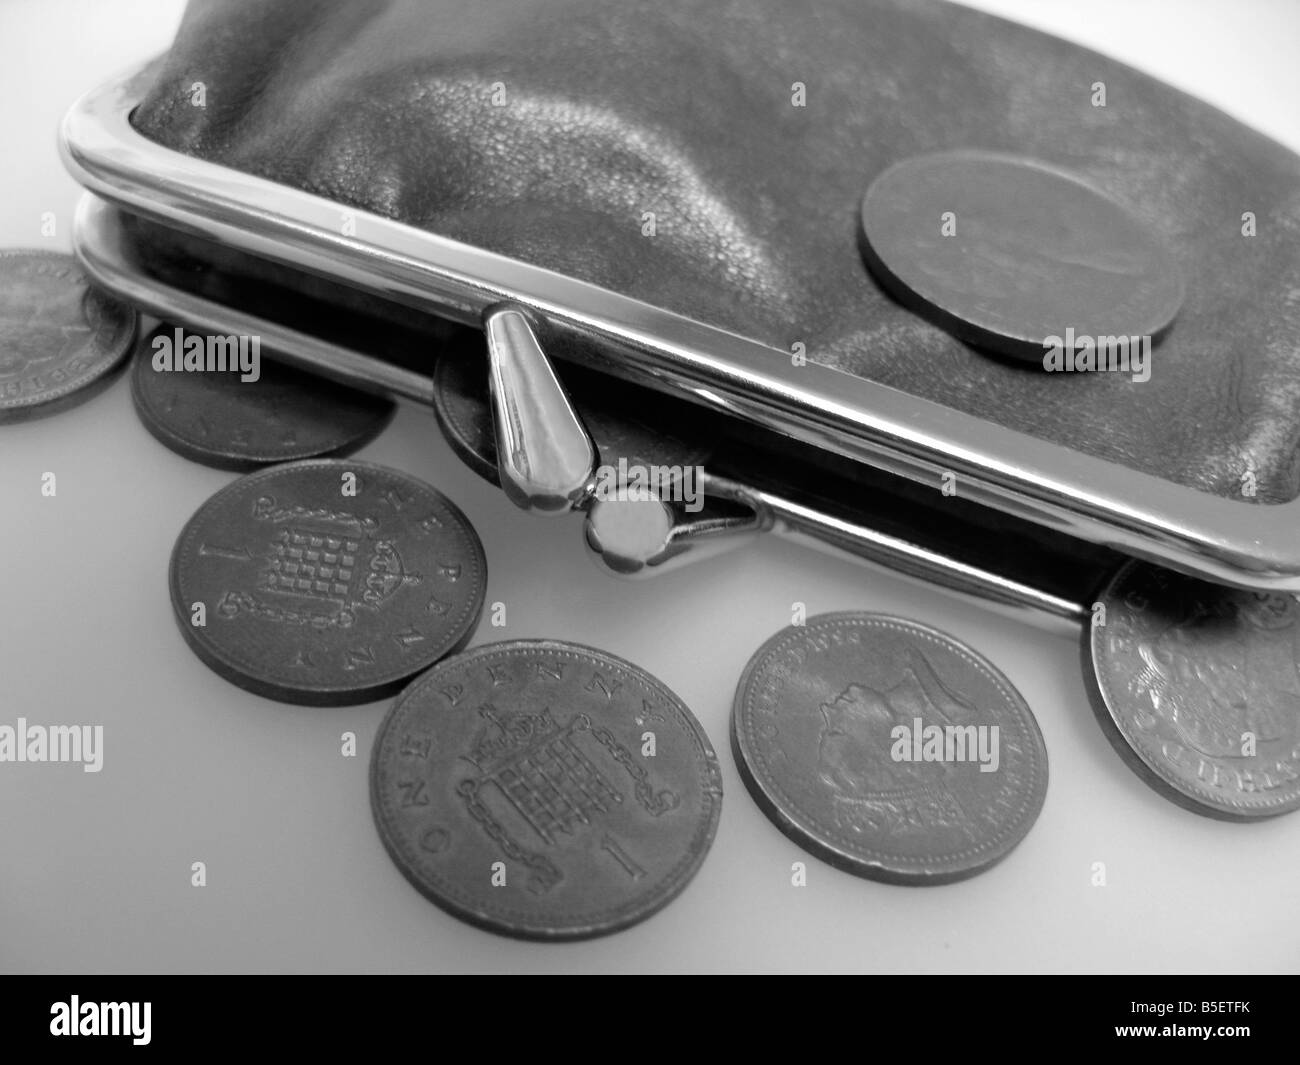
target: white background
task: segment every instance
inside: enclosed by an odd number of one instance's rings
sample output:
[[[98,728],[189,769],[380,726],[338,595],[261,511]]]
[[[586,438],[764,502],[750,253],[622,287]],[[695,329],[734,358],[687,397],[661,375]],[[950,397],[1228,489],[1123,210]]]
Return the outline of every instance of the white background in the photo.
[[[1300,815],[1252,826],[1217,823],[1180,810],[1152,793],[1114,754],[1093,720],[1081,680],[1077,642],[1007,622],[924,589],[772,541],[655,581],[627,585],[602,574],[585,558],[577,521],[528,518],[467,471],[444,446],[431,413],[411,406],[361,457],[403,468],[436,484],[463,507],[483,537],[491,569],[488,600],[508,603],[508,629],[481,628],[476,641],[540,635],[586,642],[634,660],[661,678],[693,707],[721,756],[727,791],[717,842],[696,881],[652,921],[607,939],[560,947],[517,943],[462,925],[418,896],[387,858],[371,824],[366,783],[368,746],[387,704],[328,710],[285,707],[234,689],[198,662],[175,631],[165,580],[172,541],[190,513],[233,476],[189,463],[158,445],[135,420],[125,380],[80,408],[31,424],[0,427],[0,721],[105,725],[105,769],[95,776],[74,766],[0,764],[0,969],[21,971],[822,970],[931,971],[1268,971],[1300,968]],[[1052,762],[1048,797],[1037,827],[1001,866],[967,883],[926,890],[879,885],[828,868],[784,839],[750,801],[730,758],[727,723],[735,684],[752,651],[789,620],[796,600],[812,612],[863,608],[903,614],[944,628],[994,660],[1023,692],[1039,719]],[[0,246],[67,247],[76,191],[55,153],[56,123],[79,94],[168,44],[183,5],[176,0],[0,0],[0,146]],[[1198,94],[1300,151],[1300,3],[1117,0],[1070,3],[985,0],[978,5],[1078,40]],[[359,757],[339,756],[343,731],[358,733]],[[808,861],[808,886],[791,887],[791,862]],[[194,860],[207,862],[208,887],[189,886]],[[58,497],[41,498],[42,472],[57,472]],[[58,214],[57,237],[40,236],[45,211]],[[1105,862],[1107,886],[1092,886],[1092,863]]]

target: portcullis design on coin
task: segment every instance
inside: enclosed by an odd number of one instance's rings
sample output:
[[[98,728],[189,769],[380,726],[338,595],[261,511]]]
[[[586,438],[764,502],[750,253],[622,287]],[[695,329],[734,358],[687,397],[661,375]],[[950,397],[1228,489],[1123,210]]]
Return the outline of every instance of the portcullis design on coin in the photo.
[[[447,660],[409,686],[390,710],[376,737],[371,766],[371,800],[377,828],[392,859],[412,884],[434,903],[463,920],[497,933],[538,940],[570,940],[614,932],[653,915],[681,892],[702,864],[717,829],[722,793],[718,760],[699,724],[681,700],[647,672],[613,655],[572,643],[526,640],[486,645]]]
[[[275,467],[246,476],[210,498],[187,523],[173,551],[170,570],[171,599],[182,634],[201,660],[231,682],[266,697],[310,705],[342,705],[363,702],[397,691],[405,681],[465,644],[477,623],[486,591],[486,562],[478,536],[458,508],[433,488],[400,472],[371,464],[345,460],[312,460]]]
[[[1047,755],[1038,725],[1020,694],[990,663],[948,635],[906,619],[868,613],[824,614],[775,634],[751,659],[737,689],[732,721],[732,746],[746,786],[768,817],[797,844],[847,872],[887,882],[918,885],[949,883],[980,873],[1007,855],[1029,831],[1041,810],[1047,787]]]
[[[1160,794],[1191,811],[1225,820],[1254,820],[1300,809],[1300,605],[1292,595],[1225,588],[1139,562],[1130,562],[1120,569],[1098,599],[1105,613],[1094,612],[1094,622],[1083,640],[1084,672],[1097,716],[1116,751]]]
[[[374,438],[388,424],[394,410],[392,401],[364,394],[259,356],[256,379],[244,380],[240,368],[250,363],[233,342],[220,352],[229,369],[213,370],[156,369],[161,344],[178,365],[191,342],[209,348],[214,339],[166,325],[155,331],[136,354],[131,375],[132,396],[138,416],[149,432],[165,446],[191,460],[222,469],[247,471],[271,464],[352,452]],[[225,345],[226,337],[214,340]]]
[[[1175,259],[1151,225],[1077,176],[1031,159],[991,152],[953,151],[904,159],[877,177],[864,196],[861,213],[863,253],[872,273],[897,300],[956,336],[990,351],[1042,363],[1050,337],[1065,338],[1069,329],[1078,338],[1157,338],[1170,326],[1182,303],[1184,288]]]
[[[81,269],[72,257],[47,251],[0,251],[0,423],[20,421],[60,411],[90,398],[111,380],[136,339],[139,318],[133,309],[90,287]]]

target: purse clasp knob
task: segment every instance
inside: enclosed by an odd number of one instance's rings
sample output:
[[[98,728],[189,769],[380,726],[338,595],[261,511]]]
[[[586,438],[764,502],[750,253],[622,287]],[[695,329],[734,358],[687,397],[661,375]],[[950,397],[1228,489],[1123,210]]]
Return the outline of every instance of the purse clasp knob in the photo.
[[[582,504],[592,491],[597,455],[591,438],[550,365],[524,309],[511,303],[490,307],[484,316],[489,362],[491,406],[498,453],[498,469],[501,486],[511,500],[525,510],[549,514],[566,513]]]

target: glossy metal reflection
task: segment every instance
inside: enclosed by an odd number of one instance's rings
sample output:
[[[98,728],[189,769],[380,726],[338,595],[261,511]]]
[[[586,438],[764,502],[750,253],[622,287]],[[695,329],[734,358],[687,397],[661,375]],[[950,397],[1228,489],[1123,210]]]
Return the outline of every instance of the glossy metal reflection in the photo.
[[[601,369],[748,420],[764,428],[918,482],[937,485],[946,473],[955,476],[966,499],[1071,536],[1223,583],[1246,587],[1300,590],[1300,540],[1293,534],[1300,502],[1262,507],[1216,497],[1038,439],[815,363],[793,368],[786,352],[583,282],[378,216],[356,212],[356,234],[340,234],[336,202],[160,147],[136,133],[128,119],[144,88],[138,76],[118,79],[84,97],[65,118],[61,147],[69,169],[85,187],[140,214],[268,260],[341,280],[383,298],[476,325],[487,309],[506,300],[523,306],[553,336],[586,341]]]
[[[603,566],[620,576],[643,577],[714,557],[746,544],[772,524],[750,490],[734,482],[705,474],[700,487],[707,498],[741,504],[741,512],[733,516],[680,516],[669,503],[652,495],[610,499],[594,499],[588,507],[584,525],[585,544]]]
[[[963,562],[908,539],[872,528],[864,520],[848,521],[782,494],[739,486],[730,493],[734,500],[742,497],[751,510],[752,519],[703,537],[663,529],[658,547],[646,548],[643,534],[625,538],[614,526],[615,511],[607,511],[597,522],[594,541],[587,539],[602,565],[621,575],[651,575],[685,562],[714,556],[720,548],[743,545],[751,531],[769,531],[786,539],[938,587],[968,601],[1037,626],[1073,634],[1087,610],[1083,604],[1042,592],[1031,580]],[[153,315],[199,330],[258,334],[279,359],[354,386],[434,406],[433,379],[293,329],[283,323],[254,316],[152,278],[142,277],[116,210],[87,195],[79,206],[74,241],[78,256],[87,272],[99,286]],[[719,478],[705,476],[706,491],[717,490]],[[676,563],[668,567],[651,564],[652,559]]]
[[[508,305],[491,309],[484,317],[500,483],[507,496],[522,509],[544,513],[562,513],[579,504],[589,492],[597,458],[594,445],[550,365],[525,314],[520,308]]]

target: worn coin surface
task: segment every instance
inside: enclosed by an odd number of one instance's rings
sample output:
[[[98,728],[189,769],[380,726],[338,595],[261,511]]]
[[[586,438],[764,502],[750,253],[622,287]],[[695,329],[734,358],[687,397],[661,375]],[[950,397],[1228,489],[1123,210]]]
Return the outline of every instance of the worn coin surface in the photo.
[[[840,868],[869,878],[904,884],[941,884],[975,875],[1006,856],[1032,828],[1044,802],[1048,773],[1046,750],[1037,723],[1020,694],[989,662],[948,635],[906,619],[870,613],[832,613],[777,632],[752,658],[737,688],[732,721],[733,749],[746,786],[769,818],[796,843]]]
[[[1140,562],[1130,562],[1120,569],[1099,597],[1105,615],[1094,611],[1094,622],[1083,639],[1084,671],[1097,715],[1117,752],[1159,793],[1191,811],[1228,820],[1259,819],[1300,809],[1300,606],[1294,596],[1221,587]]]
[[[681,892],[701,865],[716,831],[723,796],[718,761],[700,725],[682,701],[651,675],[624,660],[589,647],[556,641],[526,640],[485,645],[446,660],[413,683],[396,701],[376,736],[371,765],[371,799],[376,825],[389,854],[409,881],[430,900],[461,919],[498,933],[539,940],[577,939],[613,932],[651,916]]]
[[[314,457],[349,453],[373,439],[389,422],[395,408],[392,401],[358,392],[259,356],[256,380],[243,380],[235,357],[227,358],[231,369],[206,371],[159,370],[154,367],[155,342],[167,343],[170,349],[194,339],[206,343],[206,337],[165,326],[156,330],[136,354],[131,374],[132,394],[138,416],[151,434],[170,449],[194,461],[218,468],[245,471],[266,465]]]
[[[690,414],[683,402],[649,392],[605,375],[566,365],[564,369],[566,388],[596,447],[601,463],[615,467],[623,458],[629,466],[666,467],[675,472],[703,464],[710,450],[689,431]],[[488,388],[486,354],[462,347],[449,347],[439,358],[434,375],[435,410],[448,442],[461,460],[483,478],[498,483],[497,453]],[[653,404],[651,419],[639,418],[640,406],[648,401]]]
[[[486,562],[478,536],[458,508],[433,488],[396,470],[349,460],[308,460],[249,474],[213,496],[187,523],[173,551],[170,570],[171,598],[181,632],[196,654],[221,676],[253,692],[283,701],[313,705],[341,705],[367,701],[398,690],[406,680],[465,644],[477,623],[486,589]]]
[[[953,151],[904,159],[874,179],[863,199],[861,215],[864,257],[875,276],[896,299],[965,341],[1006,355],[1042,362],[1049,336],[1064,339],[1069,328],[1077,338],[1149,337],[1154,341],[1172,322],[1183,300],[1183,283],[1173,255],[1155,230],[1131,211],[1076,176],[1034,160],[991,152]]]
[[[110,381],[134,343],[138,328],[138,314],[131,308],[94,289],[72,256],[42,251],[12,250],[0,252],[0,423],[20,421],[53,413],[88,399]]]

